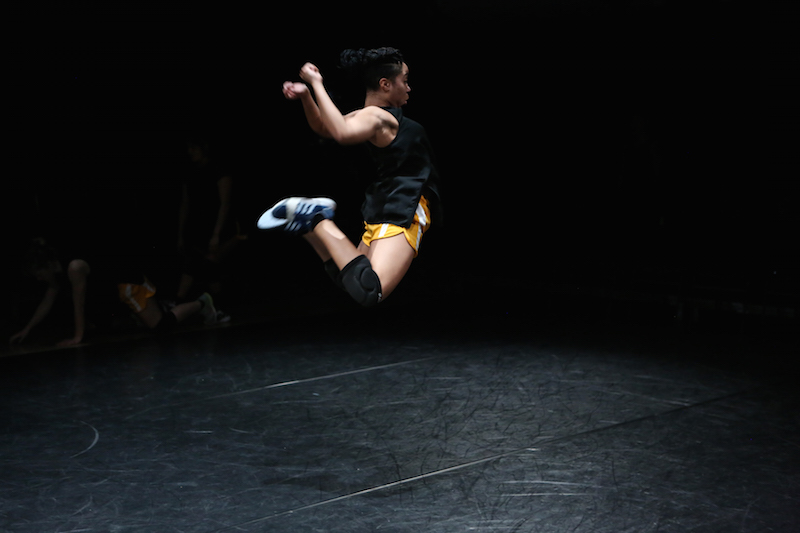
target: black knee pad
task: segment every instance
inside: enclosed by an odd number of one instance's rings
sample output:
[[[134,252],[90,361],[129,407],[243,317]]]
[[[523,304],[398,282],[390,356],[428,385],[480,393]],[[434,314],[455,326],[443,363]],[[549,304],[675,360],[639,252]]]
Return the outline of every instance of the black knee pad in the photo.
[[[366,256],[361,255],[346,265],[344,269],[340,272],[339,277],[341,284],[354,300],[365,307],[370,307],[380,302],[382,297],[380,280],[372,268],[370,262]]]
[[[161,319],[155,327],[154,330],[157,334],[161,334],[169,332],[177,326],[177,316],[170,311],[165,311]]]
[[[329,259],[328,261],[324,262],[323,266],[326,273],[337,286],[342,290],[346,290],[341,281],[340,276],[340,271],[333,260],[334,259]]]

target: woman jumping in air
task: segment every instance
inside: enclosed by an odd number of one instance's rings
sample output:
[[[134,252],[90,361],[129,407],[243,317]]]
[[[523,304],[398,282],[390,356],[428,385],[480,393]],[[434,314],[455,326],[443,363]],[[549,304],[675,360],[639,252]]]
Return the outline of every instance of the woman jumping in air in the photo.
[[[332,220],[336,206],[333,200],[326,198],[288,198],[280,201],[261,216],[257,224],[260,229],[279,228],[302,235],[323,261],[326,272],[362,306],[372,306],[387,298],[403,278],[417,254],[423,234],[430,228],[432,212],[440,218],[438,177],[430,144],[424,129],[417,123],[403,116],[401,108],[409,99],[408,68],[400,52],[392,47],[372,50],[346,50],[341,55],[341,66],[360,75],[367,86],[364,107],[343,116],[327,93],[320,70],[310,62],[303,65],[299,75],[305,82],[285,82],[282,91],[288,100],[301,100],[307,121],[314,132],[344,145],[366,143],[377,168],[377,178],[366,190],[362,211],[366,230],[357,246],[352,244]]]

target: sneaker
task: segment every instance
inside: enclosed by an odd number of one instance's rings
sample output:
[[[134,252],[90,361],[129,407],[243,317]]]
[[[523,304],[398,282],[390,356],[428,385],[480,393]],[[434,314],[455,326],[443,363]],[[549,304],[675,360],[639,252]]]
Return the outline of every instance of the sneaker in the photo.
[[[213,303],[212,297],[208,293],[204,293],[196,300],[203,304],[200,313],[204,320],[204,324],[208,325],[212,325],[216,323],[217,319],[217,313]]]
[[[312,223],[318,215],[326,219],[332,219],[336,208],[336,202],[329,198],[311,198],[291,197],[280,201],[271,208],[262,214],[257,223],[258,229],[273,229],[281,227],[286,231],[293,233],[305,233],[310,231]]]
[[[222,323],[226,323],[230,322],[232,317],[224,311],[217,309],[216,314],[216,323],[220,324]]]

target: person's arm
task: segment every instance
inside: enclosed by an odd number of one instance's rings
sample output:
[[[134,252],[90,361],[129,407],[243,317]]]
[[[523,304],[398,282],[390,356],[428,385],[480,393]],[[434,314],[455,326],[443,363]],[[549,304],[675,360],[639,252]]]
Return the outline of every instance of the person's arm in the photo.
[[[189,205],[189,199],[187,187],[185,183],[182,188],[181,200],[179,208],[178,231],[177,247],[178,251],[182,251],[184,244],[184,234],[190,206]]]
[[[212,256],[218,252],[220,235],[228,218],[231,206],[232,190],[233,180],[230,175],[226,175],[218,180],[217,185],[220,203],[216,221],[209,243],[209,252]]]
[[[68,269],[68,277],[72,286],[75,331],[73,337],[60,342],[58,346],[69,346],[79,344],[82,340],[85,334],[86,325],[85,310],[88,276],[90,272],[90,268],[87,262],[83,260],[78,259],[70,262]]]
[[[306,63],[301,69],[300,76],[311,85],[316,96],[316,105],[319,111],[319,119],[328,135],[340,144],[355,144],[364,142],[373,138],[385,124],[383,117],[384,112],[378,108],[368,107],[344,116],[339,110],[329,96],[324,86],[322,76],[317,67],[310,63]]]
[[[27,325],[19,332],[12,336],[9,341],[11,344],[23,342],[33,328],[45,319],[50,312],[58,295],[60,290],[59,286],[54,281],[48,284],[45,294]]]
[[[286,81],[283,86],[283,93],[286,98],[290,100],[300,100],[302,104],[305,116],[310,127],[316,134],[326,138],[332,137],[322,122],[319,109],[311,94],[311,92],[306,84],[301,82],[294,82]]]

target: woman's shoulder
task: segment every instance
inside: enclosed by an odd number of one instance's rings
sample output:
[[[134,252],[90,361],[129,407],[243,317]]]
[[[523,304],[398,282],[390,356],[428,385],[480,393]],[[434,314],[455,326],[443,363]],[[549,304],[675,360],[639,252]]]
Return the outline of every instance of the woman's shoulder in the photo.
[[[350,117],[354,117],[363,114],[376,117],[385,120],[389,120],[395,122],[399,122],[399,115],[391,111],[400,111],[399,108],[387,108],[371,105],[352,111],[345,116]]]

